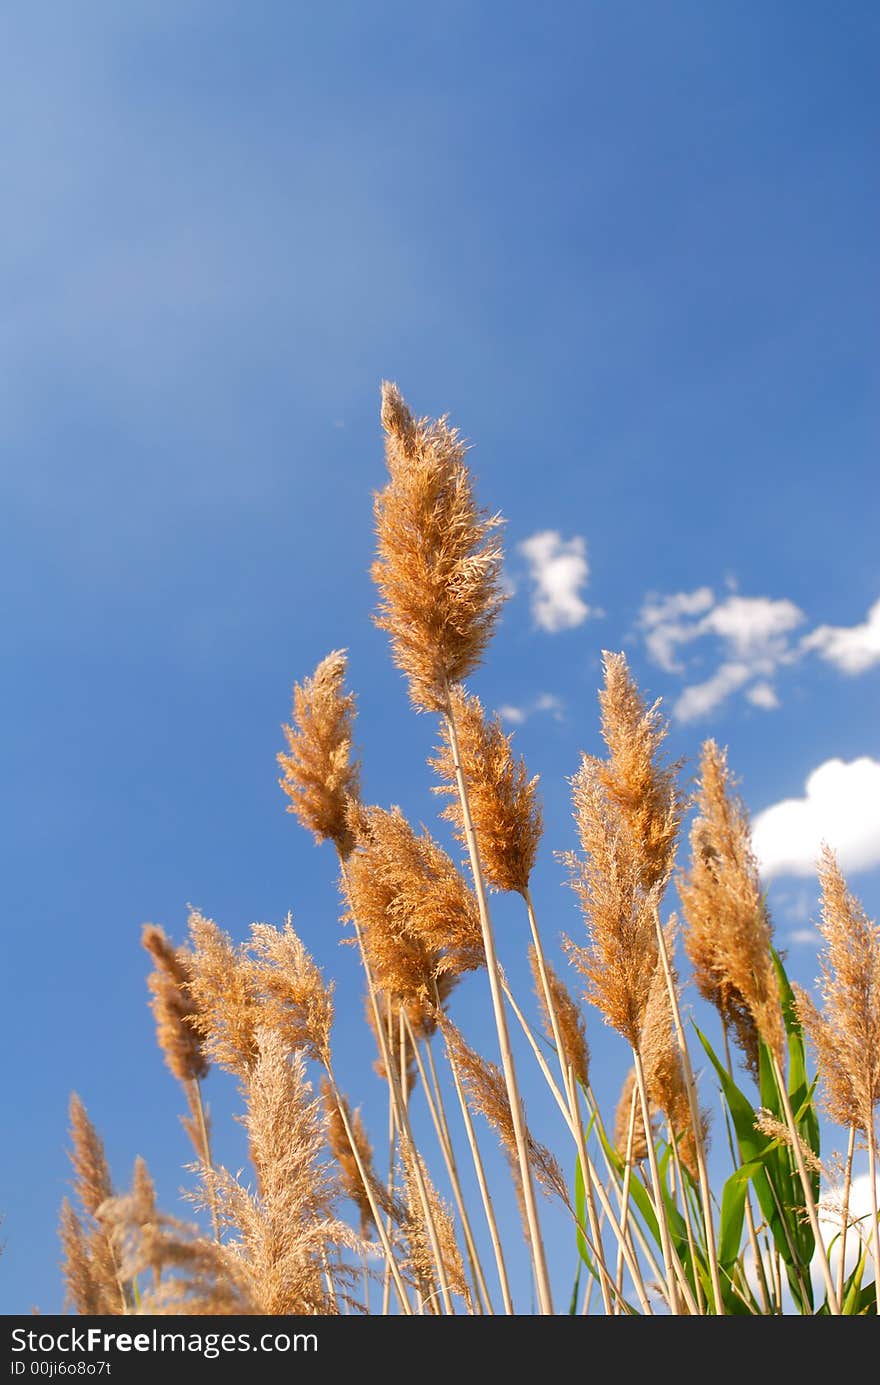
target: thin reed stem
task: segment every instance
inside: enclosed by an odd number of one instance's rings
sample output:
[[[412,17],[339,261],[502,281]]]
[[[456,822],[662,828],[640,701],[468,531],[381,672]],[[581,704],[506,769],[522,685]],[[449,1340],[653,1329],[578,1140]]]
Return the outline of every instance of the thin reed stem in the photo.
[[[846,1274],[846,1254],[848,1234],[850,1197],[851,1193],[852,1173],[855,1152],[856,1130],[854,1125],[850,1125],[849,1130],[842,1199],[842,1220],[840,1242],[840,1261],[838,1273],[838,1298],[843,1303]]]
[[[493,1009],[504,1075],[511,1110],[536,1286],[541,1315],[550,1315],[554,1312],[546,1257],[538,1214],[531,1166],[528,1154],[523,1113],[501,990],[499,967],[477,843],[461,761],[457,727],[449,686],[447,681],[444,688],[446,707],[445,715],[462,813],[463,824],[479,911]]]
[[[439,1247],[439,1240],[416,1146],[412,1136],[405,1099],[402,1095],[395,1069],[385,1037],[375,983],[364,946],[363,935],[356,916],[352,913],[353,922],[367,982],[369,999],[374,1019],[374,1028],[380,1045],[381,1057],[392,1092],[401,1136],[412,1153],[411,1163],[427,1232],[436,1264],[445,1310],[449,1315],[454,1312],[445,1269]],[[340,868],[347,896],[351,898],[345,862],[340,852]],[[401,1054],[401,1073],[407,1071]],[[401,1031],[401,1048],[404,1044],[404,1037]]]
[[[206,1184],[214,1240],[219,1244],[220,1238],[219,1221],[208,1125],[203,1100],[200,1080],[196,1076],[190,1080],[191,1105],[195,1115],[201,1147],[199,1154],[207,1173]]]
[[[791,1139],[791,1144],[804,1194],[807,1213],[815,1240],[822,1274],[827,1292],[829,1311],[834,1315],[840,1315],[841,1309],[829,1263],[809,1176],[803,1156],[800,1137],[797,1130],[786,1083],[775,1053],[770,1049],[772,1066]],[[880,1265],[880,1251],[878,1251],[878,1265]]]
[[[543,948],[530,890],[526,886],[523,896],[527,911],[545,1007],[550,1023],[572,1123],[580,1131],[580,1118],[577,1106],[576,1080],[567,1060],[555,1001],[547,970]],[[600,1285],[605,1313],[610,1316],[613,1312],[611,1293],[615,1286],[605,1266],[600,1232],[598,1228],[590,1164],[583,1139],[576,1139],[584,1183],[587,1212],[596,1259],[600,1272]]]
[[[662,1196],[659,1172],[651,1129],[650,1110],[643,1065],[638,1049],[634,1046],[632,1050],[636,1080],[646,1134],[647,1150],[653,1195],[654,1210],[658,1225],[666,1277],[667,1300],[671,1313],[678,1315],[680,1310],[673,1257],[674,1253],[671,1241],[665,1207]]]
[[[471,1271],[474,1300],[479,1315],[483,1315],[485,1311],[483,1299],[488,1300],[488,1292],[483,1275],[465,1203],[441,1097],[428,1041],[425,1042],[425,1050],[428,1055],[432,1082],[425,1066],[420,1048],[406,1013],[402,1011],[405,1020],[408,1038],[413,1050],[430,1114],[441,1150],[464,1234],[466,1249]]]
[[[626,1235],[629,1210],[629,1186],[631,1177],[636,1111],[636,1104],[638,1100],[638,1094],[633,1084],[630,1100],[630,1113],[628,1127],[625,1166],[623,1182],[623,1199],[621,1213],[621,1239],[618,1246],[618,1253],[616,1271],[616,1283],[619,1293],[622,1288],[624,1268],[623,1255],[623,1239]]]
[[[358,1145],[348,1117],[345,1103],[336,1083],[334,1075],[328,1063],[326,1070],[328,1080],[370,1206],[371,1214],[379,1236],[383,1251],[392,1274],[402,1309],[407,1316],[412,1312],[405,1286],[399,1271],[389,1237],[386,1232],[376,1200],[370,1177],[364,1166]]]
[[[444,1039],[444,1045],[463,1119],[495,1257],[502,1297],[506,1315],[513,1315],[514,1311],[509,1282],[498,1225],[469,1107],[452,1050]]]
[[[880,1316],[880,1222],[878,1218],[877,1169],[877,1142],[872,1123],[868,1125],[869,1176],[871,1195],[872,1223],[872,1247],[875,1276],[874,1283],[877,1312]]]
[[[668,993],[678,1045],[680,1051],[691,1120],[701,1195],[707,1254],[713,1291],[715,1314],[724,1316],[725,1312],[720,1278],[709,1182],[705,1154],[702,1119],[696,1092],[696,1086],[681,1015],[677,992],[670,964],[666,939],[658,911],[654,910],[658,949]]]
[[[671,1148],[677,1185],[681,1193],[682,1206],[691,1261],[694,1267],[694,1281],[697,1303],[700,1315],[705,1315],[705,1303],[700,1276],[697,1270],[696,1244],[688,1192],[680,1157],[676,1135],[670,1123],[668,1127],[668,1140]]]

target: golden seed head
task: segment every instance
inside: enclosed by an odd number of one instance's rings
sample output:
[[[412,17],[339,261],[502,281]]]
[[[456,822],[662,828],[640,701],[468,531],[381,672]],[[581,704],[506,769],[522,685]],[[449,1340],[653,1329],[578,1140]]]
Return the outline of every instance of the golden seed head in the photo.
[[[464,972],[484,965],[484,950],[476,898],[452,861],[426,831],[416,834],[397,807],[387,811],[375,807],[359,809],[352,819],[356,847],[346,863],[343,881],[349,904],[349,916],[356,919],[373,973],[380,988],[401,1002],[435,1003],[434,986],[445,977],[450,984]]]
[[[778,980],[772,956],[772,927],[761,889],[746,809],[735,793],[725,753],[711,739],[703,745],[697,799],[698,813],[691,830],[691,859],[689,871],[680,873],[677,884],[686,922],[685,947],[700,994],[715,1007],[741,1047],[750,1071],[757,1073],[758,1034],[781,1061],[784,1050],[784,1031]]]
[[[614,1144],[617,1153],[624,1162],[637,1163],[648,1157],[648,1144],[641,1103],[639,1096],[635,1068],[631,1067],[623,1084],[615,1113]]]
[[[875,1108],[880,1100],[880,930],[848,888],[834,854],[826,845],[820,857],[819,876],[822,892],[822,914],[820,928],[824,941],[820,962],[819,990],[824,1005],[821,1013],[808,993],[795,986],[797,1013],[816,1050],[824,1103],[833,1121],[868,1133],[872,1126]]]
[[[374,498],[378,554],[371,571],[380,595],[376,624],[390,634],[394,660],[408,678],[412,701],[419,710],[445,710],[449,688],[476,669],[497,621],[504,600],[500,586],[502,551],[496,532],[501,518],[488,515],[476,505],[471,476],[464,462],[466,446],[445,418],[415,420],[395,385],[383,383],[381,418],[385,434],[389,482]]]
[[[562,1057],[584,1089],[589,1084],[589,1052],[583,1016],[576,1002],[561,979],[549,963],[545,961],[544,968],[551,999],[557,1021],[563,1052]],[[535,947],[532,943],[528,949],[535,990],[541,1011],[546,1035],[552,1041],[554,1037],[554,1031]]]
[[[542,834],[542,813],[537,791],[538,777],[529,778],[523,760],[514,758],[510,737],[503,730],[498,716],[488,720],[478,697],[466,694],[460,686],[451,692],[451,710],[456,722],[461,768],[467,785],[469,802],[485,879],[495,890],[526,892]],[[443,722],[443,740],[432,763],[442,782],[434,791],[451,798],[442,816],[454,824],[459,841],[465,843],[464,821],[456,780],[455,760],[448,722]]]
[[[574,814],[583,856],[568,852],[563,857],[571,872],[571,883],[580,900],[588,935],[587,948],[566,940],[566,949],[586,981],[586,996],[635,1049],[639,1046],[642,1022],[657,960],[656,911],[671,869],[683,805],[677,785],[678,765],[667,765],[662,752],[667,730],[659,715],[658,703],[648,708],[631,677],[623,654],[604,654],[604,686],[600,693],[603,736],[609,751],[606,760],[583,754],[580,768],[572,779]]]
[[[319,664],[312,677],[294,686],[292,724],[282,726],[289,750],[276,756],[284,772],[279,782],[291,801],[288,807],[319,842],[332,839],[344,860],[352,846],[347,819],[348,802],[359,797],[360,764],[353,756],[354,694],[344,692],[346,668],[346,651],[334,651]]]
[[[151,1005],[156,1024],[157,1039],[168,1067],[175,1077],[184,1084],[203,1079],[207,1074],[209,1066],[195,1022],[195,1009],[191,989],[192,974],[190,952],[184,948],[175,948],[161,928],[147,923],[142,930],[142,944],[152,957],[155,966],[148,978],[148,987],[152,996]]]

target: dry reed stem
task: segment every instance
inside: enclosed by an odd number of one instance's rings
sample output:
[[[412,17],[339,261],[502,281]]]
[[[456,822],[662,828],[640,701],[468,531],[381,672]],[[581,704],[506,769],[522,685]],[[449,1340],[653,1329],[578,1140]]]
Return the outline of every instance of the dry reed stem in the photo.
[[[535,1198],[524,1119],[501,990],[499,965],[483,879],[479,851],[469,806],[468,789],[463,775],[455,717],[448,682],[445,686],[445,710],[447,730],[461,806],[463,828],[467,843],[480,918],[492,1002],[505,1082],[512,1120],[519,1172],[525,1208],[539,1304],[542,1315],[553,1315],[553,1306],[546,1257]]]
[[[387,884],[378,877],[357,874],[362,853],[353,852],[346,862],[340,855],[341,878],[349,904],[349,916],[354,926],[367,981],[375,1035],[380,1045],[381,1058],[392,1095],[396,1118],[401,1137],[401,1152],[416,1186],[430,1243],[437,1257],[437,1268],[447,1314],[452,1310],[445,1270],[440,1258],[440,1244],[437,1230],[433,1223],[432,1207],[413,1138],[406,1105],[399,1080],[399,1074],[409,1071],[405,1059],[397,1063],[392,1056],[392,1045],[388,1042],[378,999],[379,993],[372,969],[370,955],[360,919],[359,908],[366,906],[374,921],[376,936],[384,936],[388,931],[382,924],[371,887],[378,881],[384,910],[392,896]],[[426,1004],[420,1000],[423,1030],[429,1018]],[[424,987],[436,983],[436,976],[425,974]],[[401,1036],[403,1032],[403,1014],[401,1010]],[[405,1050],[401,1038],[401,1052]]]
[[[800,1138],[798,1133],[785,1079],[775,1053],[771,1049],[771,1059],[774,1076],[782,1102],[786,1123],[791,1139],[791,1145],[804,1194],[807,1213],[813,1233],[819,1258],[820,1268],[826,1287],[829,1309],[832,1315],[840,1315],[841,1311],[818,1218],[818,1214]]]
[[[414,1050],[425,1098],[443,1158],[465,1240],[465,1246],[471,1273],[471,1295],[479,1316],[487,1311],[492,1312],[491,1302],[479,1258],[463,1194],[436,1071],[431,1054],[429,1040],[423,1041],[428,1062],[427,1070],[415,1034],[407,1021],[407,1032],[410,1045]]]
[[[716,1315],[725,1315],[724,1303],[719,1272],[710,1187],[706,1162],[707,1113],[701,1110],[682,1021],[674,968],[669,957],[669,941],[675,935],[671,924],[669,940],[661,924],[658,912],[655,916],[660,967],[665,995],[663,1008],[671,1018],[678,1049],[677,1062],[671,1062],[671,1051],[664,1055],[665,1080],[660,1081],[657,1096],[658,1103],[670,1119],[676,1136],[675,1151],[678,1158],[677,1137],[687,1122],[685,1162],[692,1158],[696,1164],[700,1188],[705,1236]],[[664,1031],[669,1032],[668,1023],[664,1022]],[[645,1029],[649,1029],[646,1017]],[[682,1098],[686,1112],[682,1108]]]
[[[460,1107],[491,1240],[499,1279],[499,1283],[506,1315],[513,1315],[514,1310],[502,1245],[493,1203],[469,1108],[454,1055],[444,1036],[444,1050],[448,1061]]]

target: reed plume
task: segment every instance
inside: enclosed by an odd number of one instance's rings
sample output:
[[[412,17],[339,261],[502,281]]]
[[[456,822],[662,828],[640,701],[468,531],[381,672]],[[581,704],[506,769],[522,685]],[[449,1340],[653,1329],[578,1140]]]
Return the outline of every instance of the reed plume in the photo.
[[[450,700],[457,727],[461,768],[468,786],[470,807],[484,875],[489,885],[498,890],[526,894],[542,833],[542,813],[537,791],[538,776],[529,778],[524,761],[513,756],[511,737],[503,731],[499,717],[487,718],[479,698],[458,687],[451,690]],[[432,765],[442,782],[433,791],[450,797],[442,816],[453,823],[459,841],[466,845],[462,805],[457,788],[455,763],[448,722],[442,724],[443,739]]]
[[[402,1211],[375,1174],[373,1150],[358,1109],[352,1112],[347,1101],[342,1102],[347,1120],[344,1119],[332,1088],[327,1079],[322,1078],[321,1092],[324,1103],[328,1147],[333,1157],[342,1190],[356,1206],[360,1215],[361,1237],[368,1238],[370,1227],[375,1225],[372,1207],[376,1205],[394,1220],[401,1220]],[[361,1175],[360,1168],[365,1169],[368,1185],[374,1197],[371,1201],[364,1179]]]
[[[442,1032],[462,1081],[474,1107],[495,1131],[507,1158],[515,1183],[519,1182],[518,1146],[506,1083],[501,1069],[478,1054],[466,1041],[460,1030],[446,1016],[439,1019]],[[527,1143],[531,1168],[546,1194],[558,1196],[566,1206],[571,1206],[564,1177],[554,1155],[527,1130]]]
[[[587,982],[587,997],[634,1048],[638,1047],[642,1021],[654,975],[658,953],[655,918],[656,905],[671,870],[684,802],[677,786],[678,764],[668,764],[662,751],[667,729],[660,717],[657,703],[647,706],[633,680],[623,655],[604,652],[604,684],[600,692],[603,737],[609,753],[605,761],[585,754],[572,780],[574,815],[583,856],[570,852],[563,855],[583,911],[588,933],[587,949],[566,941],[567,950]]]
[[[293,928],[289,914],[283,932],[267,924],[252,924],[250,942],[247,950],[250,961],[250,977],[262,1001],[260,1022],[278,1036],[289,1052],[301,1052],[325,1066],[329,1065],[330,1037],[333,1021],[333,983],[325,983],[322,974]]]
[[[697,799],[698,813],[691,830],[691,860],[689,872],[679,874],[678,890],[687,924],[685,946],[700,994],[717,1009],[726,1028],[732,1032],[753,1075],[757,1073],[759,1035],[781,1062],[785,1044],[778,980],[772,958],[772,927],[760,887],[757,865],[753,852],[747,810],[735,793],[725,753],[710,739],[703,745]]]
[[[348,800],[358,800],[360,765],[353,755],[354,694],[343,691],[346,668],[346,651],[332,651],[317,667],[313,676],[294,686],[292,723],[282,726],[289,750],[276,756],[284,774],[278,782],[291,801],[288,808],[320,843],[328,838],[334,842],[343,861],[353,847],[347,816]]]
[[[614,1135],[614,1146],[621,1159],[631,1163],[639,1163],[647,1157],[648,1147],[648,1138],[638,1093],[634,1068],[630,1068],[623,1084],[615,1112]]]
[[[659,959],[646,1006],[641,1038],[641,1051],[649,1097],[652,1105],[665,1114],[678,1146],[682,1161],[694,1178],[698,1178],[697,1140],[707,1143],[709,1117],[706,1111],[698,1111],[699,1130],[695,1131],[686,1075],[674,1026],[672,1007],[664,969]],[[667,945],[671,956],[675,928],[667,927]],[[677,979],[672,968],[673,985]]]
[[[471,478],[464,462],[465,446],[446,420],[414,420],[395,385],[383,385],[382,420],[385,431],[389,482],[374,503],[379,554],[371,570],[381,596],[377,624],[389,632],[394,659],[409,679],[410,698],[418,710],[435,710],[445,717],[474,882],[500,1054],[513,1117],[536,1283],[542,1314],[552,1313],[552,1297],[525,1139],[525,1129],[480,858],[470,810],[467,782],[462,772],[452,688],[476,668],[500,614],[502,549],[496,533],[501,518],[483,512],[476,506]]]
[[[860,902],[849,890],[834,853],[826,845],[821,852],[819,873],[822,895],[820,930],[825,943],[820,957],[819,989],[823,1004],[821,1013],[808,993],[795,985],[798,1015],[816,1050],[822,1092],[828,1113],[836,1123],[868,1133],[874,1122],[874,1111],[880,1101],[880,928],[868,918]]]
[[[80,1313],[122,1314],[128,1310],[128,1297],[121,1278],[112,1243],[99,1219],[99,1213],[106,1202],[113,1197],[113,1187],[103,1143],[78,1095],[73,1094],[69,1106],[71,1145],[69,1156],[73,1171],[73,1190],[80,1212],[65,1198],[61,1211],[62,1266],[66,1301]]]
[[[329,1166],[323,1160],[325,1132],[321,1101],[313,1097],[301,1052],[291,1056],[286,1035],[261,1025],[256,1034],[257,1056],[247,1076],[245,1126],[259,1190],[253,1193],[227,1174],[218,1176],[218,1195],[224,1219],[234,1233],[224,1250],[237,1265],[257,1312],[269,1315],[334,1313],[337,1307],[325,1281],[329,1246],[356,1244],[351,1232],[335,1215],[334,1204],[338,1191]]]
[[[596,777],[627,830],[638,869],[641,887],[647,893],[666,883],[672,868],[685,801],[677,785],[682,762],[668,763],[663,750],[668,728],[660,713],[660,699],[647,706],[622,654],[603,651],[604,683],[599,693],[602,735],[608,750],[607,761],[594,761]]]
[[[192,975],[191,957],[187,949],[174,947],[161,927],[147,923],[142,930],[142,944],[153,960],[154,966],[148,978],[148,987],[152,997],[151,1008],[155,1019],[158,1043],[170,1071],[185,1087],[188,1082],[203,1080],[210,1067],[194,1022],[196,1011],[191,991]]]
[[[433,1305],[444,1292],[442,1283],[438,1283],[438,1269],[442,1266],[446,1292],[458,1295],[470,1305],[471,1295],[455,1233],[451,1210],[432,1183],[425,1162],[413,1145],[404,1142],[401,1150],[404,1172],[405,1204],[401,1229],[408,1249],[406,1267],[413,1276],[423,1301]],[[425,1217],[423,1201],[426,1197],[430,1218]],[[433,1236],[428,1232],[429,1219]]]
[[[415,419],[393,383],[383,383],[381,419],[386,436],[387,485],[374,499],[378,554],[371,571],[381,597],[375,623],[389,633],[394,659],[407,678],[413,704],[420,710],[446,711],[449,688],[475,670],[497,621],[503,601],[500,585],[502,551],[495,532],[502,521],[481,510],[475,501],[471,478],[464,461],[466,446],[447,419]]]
[[[417,835],[398,809],[360,808],[355,819],[357,847],[346,862],[345,882],[351,914],[358,920],[369,964],[379,987],[400,1000],[421,1002],[434,999],[434,984],[447,980],[446,990],[465,971],[476,969],[485,962],[477,902],[450,858],[425,831]]]
[[[875,1273],[875,1302],[880,1314],[880,1227],[878,1223],[877,1174],[878,1162],[875,1111],[880,1099],[880,930],[849,890],[833,851],[825,845],[820,855],[819,876],[822,892],[822,913],[820,927],[824,942],[820,963],[819,988],[823,1003],[822,1012],[804,989],[794,986],[797,1013],[817,1053],[824,1103],[833,1120],[850,1128],[850,1139],[844,1207],[842,1266],[846,1239],[850,1179],[855,1132],[860,1131],[867,1137],[872,1211],[871,1236]]]
[[[256,1029],[261,1019],[261,1004],[252,966],[244,948],[236,947],[215,922],[193,909],[189,917],[189,929],[192,946],[192,978],[190,989],[196,1007],[193,1022],[203,1041],[205,1052],[220,1067],[240,1077],[246,1076],[257,1057]]]
[[[571,1069],[576,1079],[585,1090],[589,1084],[589,1067],[590,1057],[583,1016],[577,1004],[562,980],[551,966],[545,962],[544,969],[550,993],[549,1000],[542,979],[535,947],[532,943],[529,949],[529,956],[536,994],[541,1011],[546,1035],[551,1041],[555,1038],[550,1007],[551,1003],[555,1012],[562,1049],[561,1057]]]

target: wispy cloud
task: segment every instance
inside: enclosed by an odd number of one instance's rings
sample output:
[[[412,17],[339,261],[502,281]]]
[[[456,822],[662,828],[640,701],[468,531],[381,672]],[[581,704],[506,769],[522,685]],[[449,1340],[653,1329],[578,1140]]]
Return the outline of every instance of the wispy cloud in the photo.
[[[723,702],[734,692],[744,686],[753,675],[753,670],[745,663],[729,662],[721,665],[714,675],[702,682],[688,686],[673,704],[673,712],[677,719],[684,722],[695,720],[705,716]]]
[[[680,721],[692,721],[708,714],[738,690],[745,689],[749,702],[765,711],[779,707],[779,698],[770,680],[781,665],[797,657],[790,643],[790,633],[806,620],[804,614],[791,600],[743,596],[733,592],[719,601],[710,587],[700,587],[694,591],[662,596],[650,595],[643,604],[639,621],[649,658],[668,672],[689,677],[689,667],[682,657],[685,648],[699,641],[711,641],[717,651],[718,665],[710,677],[689,683],[672,707],[675,715]]]
[[[774,710],[779,708],[781,704],[775,689],[770,683],[760,681],[747,690],[745,696],[750,703],[765,710]]]
[[[586,540],[578,534],[567,540],[556,530],[545,530],[534,534],[520,543],[517,548],[529,565],[529,575],[532,585],[531,608],[535,622],[543,630],[553,633],[578,626],[590,616],[591,609],[581,596],[581,591],[588,584],[589,570]]]
[[[554,720],[560,721],[564,720],[565,705],[562,699],[554,694],[545,692],[540,694],[532,701],[522,705],[508,704],[501,705],[497,710],[502,719],[515,726],[524,724],[533,714],[546,714],[552,716]]]
[[[825,660],[833,664],[845,674],[854,675],[861,674],[880,661],[880,599],[870,609],[865,622],[851,627],[840,627],[821,625],[802,640],[801,648],[804,652],[814,650]]]
[[[665,596],[649,596],[643,605],[640,619],[649,656],[662,668],[669,672],[683,671],[683,666],[676,658],[675,652],[678,645],[689,642],[698,636],[699,628],[686,618],[701,616],[713,606],[715,601],[714,593],[710,587],[701,587],[691,593],[681,593]]]
[[[672,708],[677,719],[688,722],[709,714],[740,689],[750,704],[764,711],[776,710],[782,703],[774,680],[783,668],[796,664],[813,651],[848,675],[861,674],[880,661],[880,600],[871,608],[865,622],[851,627],[820,626],[796,642],[792,636],[808,619],[798,605],[786,598],[742,596],[735,591],[718,600],[711,587],[703,586],[689,592],[646,596],[640,611],[639,626],[649,658],[668,673],[681,676],[687,684]],[[700,680],[693,677],[713,647],[717,664],[714,672]]]
[[[880,864],[880,762],[865,756],[847,763],[837,758],[822,763],[806,779],[804,797],[782,800],[757,815],[753,827],[754,848],[763,876],[767,878],[779,875],[809,876],[814,875],[821,846],[826,843],[837,851],[841,867],[846,872],[866,870]]]

